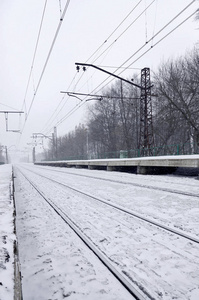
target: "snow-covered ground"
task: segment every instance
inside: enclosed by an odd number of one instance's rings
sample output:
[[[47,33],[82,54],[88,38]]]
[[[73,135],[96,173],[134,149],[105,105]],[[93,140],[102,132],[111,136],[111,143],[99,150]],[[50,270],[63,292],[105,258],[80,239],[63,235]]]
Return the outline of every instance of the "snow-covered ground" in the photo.
[[[11,165],[0,165],[0,300],[12,300],[14,296],[14,242],[15,240],[14,227],[13,206],[13,202],[11,196],[10,198],[11,180],[12,170]]]
[[[158,299],[199,300],[199,245],[121,213],[98,202],[53,183],[31,172],[35,172],[53,179],[98,198],[121,205],[140,214],[199,238],[199,198],[193,195],[199,195],[199,181],[194,178],[167,176],[150,176],[92,170],[43,167],[28,164],[23,166],[17,166],[51,199],[73,218],[77,222],[84,232],[110,259],[119,269],[134,281],[135,286],[139,284],[145,289],[150,296],[146,299]],[[16,168],[15,191],[17,211],[17,230],[21,268],[23,293],[24,300],[32,300],[61,299],[68,298],[72,300],[94,300],[101,299],[114,300],[133,299],[128,293],[94,256],[71,230],[55,213],[29,184]],[[146,188],[148,187],[169,189],[173,191],[192,193],[192,196]],[[0,275],[4,273],[6,278],[11,280],[5,270],[0,268]],[[4,170],[7,170],[7,181],[9,187],[9,167],[4,166]],[[0,300],[6,300],[11,298],[1,298],[1,285],[0,287]],[[5,231],[7,226],[3,225]]]
[[[62,299],[66,298],[82,300],[90,300],[97,299],[114,300],[133,299],[130,295],[106,269],[88,248],[80,240],[76,235],[38,194],[20,174],[16,171],[16,186],[15,190],[17,217],[17,231],[19,246],[19,252],[22,276],[23,299],[30,300]],[[55,193],[57,191],[52,187]]]
[[[199,296],[199,246],[182,238],[172,235],[131,217],[122,215],[117,211],[106,207],[102,204],[53,183],[27,170],[21,169],[43,192],[66,212],[77,222],[84,232],[118,267],[122,271],[129,275],[137,285],[141,285],[149,294],[152,299],[184,299],[198,300]],[[198,237],[199,209],[199,198],[181,195],[124,184],[121,182],[128,182],[136,184],[167,188],[177,191],[182,191],[198,195],[198,181],[192,178],[187,178],[168,176],[145,176],[113,172],[39,167],[34,166],[29,169],[49,177],[96,197],[121,204],[130,209],[165,223],[170,226],[176,227]],[[57,237],[57,232],[61,232],[61,244],[68,261],[69,249],[65,248],[66,240],[63,236],[65,225],[55,222],[56,217],[49,215],[47,206],[29,186],[26,190],[23,176],[17,173],[18,187],[17,191],[18,199],[24,199],[16,202],[20,205],[20,212],[18,228],[21,226],[20,232],[28,232],[27,238],[19,234],[19,243],[26,245],[33,242],[34,246],[42,227],[43,232],[36,245],[39,253],[49,246]],[[26,251],[27,246],[20,255],[24,260],[22,268],[26,289],[30,284],[30,279],[36,277],[40,282],[43,276],[50,275],[45,266],[45,259],[35,264],[38,259],[38,253],[34,251],[36,256],[32,257],[32,245],[30,253]],[[81,299],[86,292],[86,299],[97,299],[102,297],[96,285],[93,292],[89,282],[84,283],[84,293],[80,281],[76,279],[80,276],[79,272],[70,273],[71,285],[68,291],[68,284],[64,285],[64,279],[67,273],[64,269],[60,268],[60,284],[65,286],[65,293],[71,293],[71,299]],[[114,292],[115,286],[106,281],[108,290],[104,289],[103,299],[126,299],[122,291],[115,296]],[[47,258],[50,259],[51,272],[54,273],[57,254],[53,257],[53,244]],[[40,224],[39,209],[41,205],[45,222],[51,220],[47,227]],[[50,276],[43,281],[49,286],[46,290],[54,289]],[[89,273],[85,266],[81,265],[84,270],[84,280]],[[98,266],[92,263],[95,273],[98,274]],[[117,183],[98,179],[106,179],[121,181]],[[30,232],[34,232],[34,239],[30,239]],[[26,268],[32,260],[32,268]],[[88,263],[90,256],[85,255]],[[101,284],[100,278],[95,281]],[[49,238],[42,240],[44,235]],[[77,242],[72,244],[75,248]],[[75,270],[75,265],[70,269]],[[35,222],[39,223],[36,228]],[[27,231],[28,226],[32,227]],[[51,299],[56,299],[56,295]]]

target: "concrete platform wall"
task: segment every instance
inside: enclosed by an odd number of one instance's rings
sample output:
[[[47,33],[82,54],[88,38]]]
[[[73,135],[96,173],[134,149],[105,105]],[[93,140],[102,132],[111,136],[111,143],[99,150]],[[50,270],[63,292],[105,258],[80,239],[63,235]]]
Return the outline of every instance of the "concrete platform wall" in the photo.
[[[181,156],[172,156],[150,157],[139,158],[123,159],[109,159],[87,160],[60,161],[51,161],[35,162],[36,165],[41,165],[63,167],[73,167],[80,168],[97,169],[111,171],[119,171],[130,172],[140,174],[167,174],[173,173],[177,171],[177,169],[182,168],[186,170],[191,169],[195,172],[194,173],[199,175],[199,155],[193,155],[185,156],[187,155]]]

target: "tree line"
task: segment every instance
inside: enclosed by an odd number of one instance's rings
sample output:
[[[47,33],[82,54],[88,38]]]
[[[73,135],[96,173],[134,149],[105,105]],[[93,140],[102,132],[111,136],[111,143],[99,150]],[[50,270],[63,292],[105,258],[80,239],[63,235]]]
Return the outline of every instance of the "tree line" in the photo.
[[[199,52],[196,46],[192,51],[188,53],[183,57],[172,59],[160,65],[156,73],[151,73],[152,93],[155,97],[152,96],[152,109],[154,144],[154,155],[198,153],[199,147]],[[111,157],[121,157],[121,154],[130,157],[140,156],[139,142],[140,114],[140,89],[119,80],[114,85],[103,92],[103,97],[101,101],[97,101],[88,107],[88,121],[86,125],[79,124],[74,131],[57,138],[56,158],[60,160],[65,159],[79,159]],[[45,159],[52,159],[53,145],[51,144],[45,154]],[[134,82],[139,83],[138,77]]]

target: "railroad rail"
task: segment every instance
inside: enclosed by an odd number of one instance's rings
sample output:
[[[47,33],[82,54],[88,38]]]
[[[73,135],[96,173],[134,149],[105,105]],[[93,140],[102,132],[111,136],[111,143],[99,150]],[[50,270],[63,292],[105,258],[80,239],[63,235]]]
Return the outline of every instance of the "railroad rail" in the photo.
[[[136,183],[123,181],[110,179],[108,178],[104,178],[96,176],[77,174],[67,171],[62,172],[64,171],[53,169],[51,168],[50,170],[54,172],[56,172],[73,175],[74,176],[85,177],[93,179],[95,179],[103,181],[107,181],[115,183],[119,183],[132,186],[148,189],[149,189],[166,192],[176,194],[182,195],[186,196],[199,198],[199,194],[192,193],[183,191],[176,190],[168,188],[165,188],[154,186],[143,184]]]
[[[53,182],[64,187],[69,189],[79,194],[81,194],[89,198],[102,203],[113,208],[125,213],[131,216],[139,219],[155,226],[173,234],[175,234],[188,240],[199,244],[199,240],[198,238],[185,233],[181,230],[177,230],[168,226],[162,224],[148,217],[145,217],[137,213],[133,212],[133,211],[122,206],[121,206],[109,201],[101,199],[90,194],[84,192],[79,189],[74,188],[64,183],[60,183],[60,182],[56,180],[40,174],[31,170],[31,172],[37,175]],[[169,190],[152,187],[158,190],[167,191]],[[139,185],[139,187],[150,188],[152,188],[148,186]],[[177,191],[168,191],[173,193],[173,192],[178,193]],[[199,197],[199,196],[194,194],[195,197]],[[108,179],[104,179],[100,178],[102,180],[106,180]],[[183,195],[187,195],[185,192]],[[188,194],[190,196],[194,196],[189,194]],[[182,194],[182,193],[179,192],[179,194]],[[29,169],[26,170],[30,171]],[[116,181],[111,181],[114,182]]]
[[[141,300],[154,299],[148,295],[144,293],[144,292],[140,290],[140,291],[134,287],[128,277],[123,275],[111,262],[104,253],[103,253],[93,244],[91,240],[88,239],[82,231],[81,229],[70,217],[48,197],[46,197],[42,191],[19,169],[18,170],[30,184],[37,192],[51,207],[62,219],[65,223],[67,223],[70,227],[78,236],[84,243],[99,259],[109,270],[117,279],[128,291],[132,296],[134,300]]]
[[[118,174],[110,174],[103,172],[91,172],[84,170],[73,170],[75,174],[71,171],[37,166],[29,168],[23,165],[21,171],[33,185],[41,193],[40,196],[44,196],[57,211],[57,213],[69,218],[69,219],[86,239],[99,250],[113,267],[123,277],[139,292],[144,299],[160,299],[164,294],[168,296],[168,292],[172,298],[175,292],[170,293],[170,289],[171,279],[169,275],[159,280],[162,273],[166,274],[167,267],[165,266],[164,259],[161,263],[162,254],[166,261],[168,257],[172,258],[174,265],[180,260],[183,267],[189,263],[193,271],[197,262],[197,251],[199,242],[197,232],[193,227],[194,236],[187,234],[181,229],[171,232],[170,227],[175,226],[173,222],[168,222],[168,228],[162,228],[163,219],[156,220],[158,210],[149,218],[147,213],[142,215],[142,211],[135,212],[132,205],[125,209],[114,195],[114,191],[117,185],[118,191],[124,189],[118,183],[122,184],[126,183],[121,181],[130,178],[140,179],[134,175],[125,175],[117,181]],[[172,200],[173,196],[168,194],[168,189],[162,193],[155,193],[151,192],[151,198],[164,195]],[[142,189],[142,185],[137,189],[133,189],[127,187],[126,192],[130,192],[135,190],[135,197]],[[154,258],[158,263],[147,259],[147,255],[151,254],[151,258],[155,248],[157,253]],[[197,193],[197,181],[193,180],[188,180],[188,185],[194,187]],[[193,199],[190,198],[191,207],[197,206],[197,198]],[[179,197],[179,203],[184,203],[188,200],[186,197]],[[84,179],[71,176],[72,175],[80,176],[88,174],[88,177]],[[100,185],[100,174],[104,176],[103,180],[108,181]],[[155,276],[152,282],[150,278],[145,282],[145,278],[147,274],[149,278]],[[110,191],[104,193],[103,189],[110,186]],[[139,296],[130,293],[134,299],[139,299]],[[145,273],[144,277],[139,275],[140,270]],[[167,292],[162,292],[166,282]],[[144,188],[151,189],[151,185],[144,185]],[[182,266],[182,271],[188,276],[187,272]],[[140,176],[144,180],[148,181],[146,177]],[[65,173],[65,177],[58,172]],[[99,186],[99,190],[92,189]],[[164,179],[162,183],[164,184],[165,177],[159,177]],[[182,212],[186,209],[187,205],[185,205]],[[115,247],[119,250],[112,251]],[[158,284],[154,285],[157,280]],[[114,177],[112,179],[106,177]],[[152,177],[154,181],[156,177]],[[177,189],[181,187],[176,186]]]

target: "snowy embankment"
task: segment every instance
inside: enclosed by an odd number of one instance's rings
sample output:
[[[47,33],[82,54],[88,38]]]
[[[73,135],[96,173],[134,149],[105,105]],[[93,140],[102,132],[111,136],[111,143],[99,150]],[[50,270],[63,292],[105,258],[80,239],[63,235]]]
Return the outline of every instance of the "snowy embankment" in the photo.
[[[0,168],[0,300],[10,300],[14,298],[14,246],[15,242],[14,225],[14,218],[13,211],[14,213],[13,200],[11,195],[12,185],[11,187],[12,173],[12,169],[11,165],[1,165]]]

